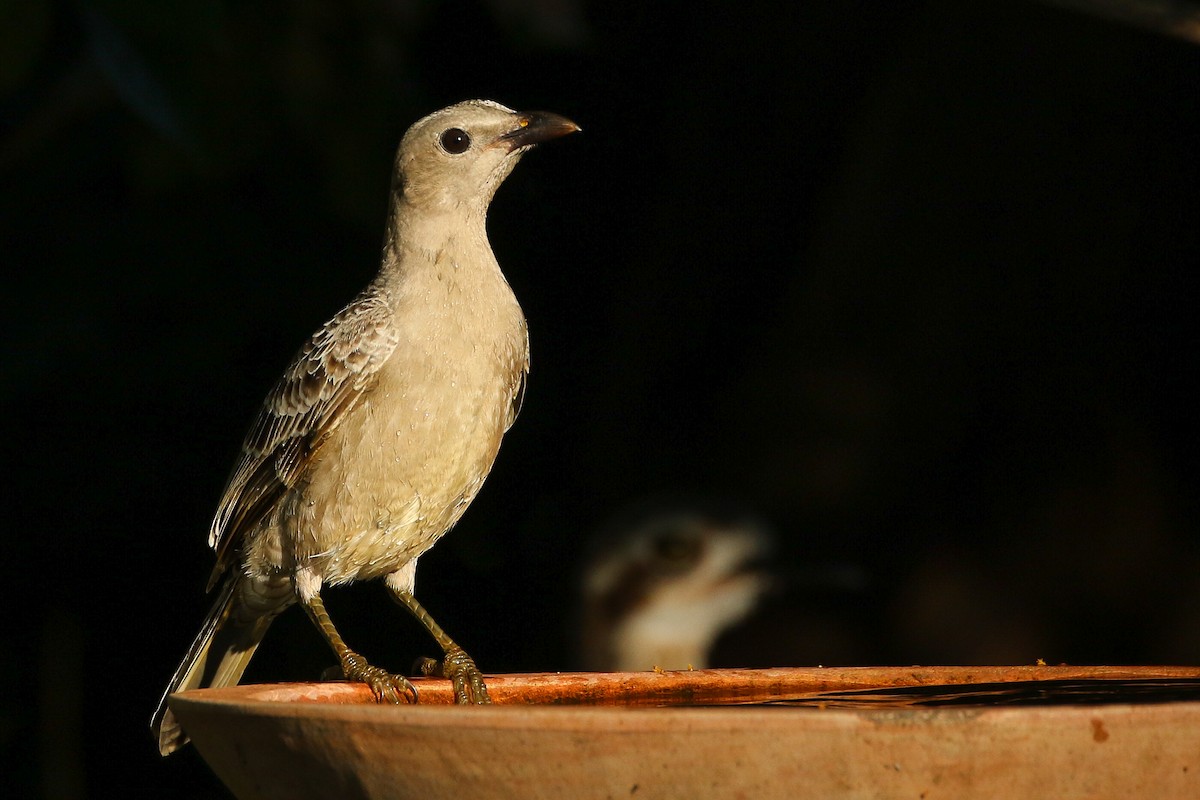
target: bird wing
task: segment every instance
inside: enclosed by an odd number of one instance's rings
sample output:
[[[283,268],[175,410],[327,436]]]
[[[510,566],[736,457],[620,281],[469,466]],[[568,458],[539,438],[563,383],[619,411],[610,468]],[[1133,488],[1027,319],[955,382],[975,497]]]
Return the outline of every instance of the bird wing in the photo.
[[[521,323],[525,338],[523,351],[524,355],[519,367],[512,390],[508,411],[504,426],[505,433],[511,428],[520,412],[524,402],[530,365],[528,332],[524,322]]]
[[[242,537],[271,510],[285,492],[299,482],[318,450],[374,383],[380,369],[397,346],[398,336],[386,298],[368,289],[341,311],[307,341],[265,401],[243,444],[241,455],[225,488],[209,532],[209,545],[217,551],[217,562],[210,580],[210,589],[227,566]]]
[[[520,371],[517,376],[504,426],[504,431],[507,432],[514,423],[520,411],[523,406],[528,376],[528,366],[524,366]]]

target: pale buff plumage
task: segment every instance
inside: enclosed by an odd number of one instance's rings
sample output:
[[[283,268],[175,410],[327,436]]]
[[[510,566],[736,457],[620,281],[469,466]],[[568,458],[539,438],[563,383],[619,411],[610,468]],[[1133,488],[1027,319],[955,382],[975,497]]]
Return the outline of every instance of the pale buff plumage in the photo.
[[[218,601],[164,695],[152,724],[163,755],[188,741],[165,704],[169,694],[183,689],[236,683],[273,617],[295,602],[303,603],[343,661],[343,669],[370,683],[378,696],[396,700],[408,683],[371,667],[344,646],[324,614],[321,587],[378,578],[421,619],[424,613],[412,598],[417,558],[455,524],[479,490],[516,415],[529,363],[526,320],[491,251],[485,228],[486,210],[498,186],[532,144],[579,129],[573,123],[551,114],[519,114],[490,101],[466,101],[414,123],[399,146],[381,269],[373,283],[308,341],[264,403],[222,497],[208,538],[218,557],[209,588],[223,582]],[[468,672],[463,697],[480,702],[487,696],[474,665],[458,650]],[[466,132],[471,145],[460,153],[446,133]],[[441,631],[425,616],[423,620],[435,636]]]

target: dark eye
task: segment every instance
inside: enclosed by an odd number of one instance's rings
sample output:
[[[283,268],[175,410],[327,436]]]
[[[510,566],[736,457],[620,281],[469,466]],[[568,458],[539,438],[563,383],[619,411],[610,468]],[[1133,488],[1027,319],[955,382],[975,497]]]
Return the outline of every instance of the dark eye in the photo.
[[[682,531],[671,529],[665,529],[656,534],[651,545],[652,556],[660,569],[671,570],[682,570],[688,568],[700,558],[702,547],[702,543],[694,536]]]
[[[464,130],[457,128],[452,128],[443,132],[440,137],[440,141],[441,145],[446,152],[457,155],[463,153],[470,147],[471,141],[470,137]]]

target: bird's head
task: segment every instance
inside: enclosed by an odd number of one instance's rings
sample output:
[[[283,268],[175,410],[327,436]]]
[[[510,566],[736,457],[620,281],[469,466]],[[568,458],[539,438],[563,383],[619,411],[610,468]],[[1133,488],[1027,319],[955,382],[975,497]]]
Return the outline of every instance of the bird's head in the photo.
[[[772,547],[768,532],[749,519],[725,520],[699,513],[681,512],[657,515],[638,522],[605,543],[588,566],[583,582],[584,644],[589,669],[641,670],[656,665],[671,669],[705,665],[709,649],[722,631],[748,615],[773,582],[761,563]]]
[[[536,144],[580,130],[579,126],[564,117],[548,112],[518,112],[489,100],[468,100],[433,113],[416,122],[403,137],[396,158],[393,192],[395,200],[435,213],[463,208],[474,211],[485,211],[500,184],[523,154]]]

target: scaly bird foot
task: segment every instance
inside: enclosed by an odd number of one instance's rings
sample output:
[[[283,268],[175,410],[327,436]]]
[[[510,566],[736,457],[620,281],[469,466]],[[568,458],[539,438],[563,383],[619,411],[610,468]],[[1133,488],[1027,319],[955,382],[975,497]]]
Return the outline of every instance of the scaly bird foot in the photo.
[[[428,658],[417,659],[417,670],[426,677],[442,677],[450,679],[457,704],[490,704],[491,701],[481,673],[474,662],[463,649],[455,647],[446,652],[445,656],[441,662]]]
[[[351,651],[343,660],[342,671],[347,680],[365,683],[371,690],[377,702],[389,702],[396,705],[402,702],[418,703],[417,689],[406,677],[390,673],[382,669],[369,664],[363,657]]]

